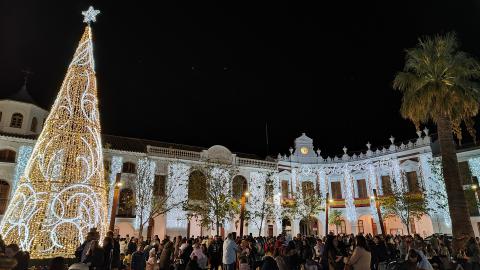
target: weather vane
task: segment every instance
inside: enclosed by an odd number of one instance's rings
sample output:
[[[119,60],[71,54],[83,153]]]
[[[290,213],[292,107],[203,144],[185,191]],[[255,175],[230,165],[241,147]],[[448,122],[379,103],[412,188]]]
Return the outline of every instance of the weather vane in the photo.
[[[86,11],[82,11],[82,14],[84,17],[83,23],[84,22],[88,24],[89,24],[92,22],[96,22],[96,17],[100,12],[99,10],[95,10],[91,5]]]

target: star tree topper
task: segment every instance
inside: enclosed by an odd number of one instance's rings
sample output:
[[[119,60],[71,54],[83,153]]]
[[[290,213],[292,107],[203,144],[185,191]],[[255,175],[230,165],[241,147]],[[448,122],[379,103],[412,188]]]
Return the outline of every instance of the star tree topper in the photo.
[[[92,22],[96,22],[96,17],[100,12],[99,10],[95,10],[91,5],[86,11],[82,11],[82,16],[83,14],[84,18],[83,22],[90,24]]]

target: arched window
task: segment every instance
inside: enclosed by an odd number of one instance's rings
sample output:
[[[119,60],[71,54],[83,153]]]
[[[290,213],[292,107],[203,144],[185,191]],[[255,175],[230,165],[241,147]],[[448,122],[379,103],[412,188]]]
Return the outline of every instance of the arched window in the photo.
[[[125,162],[124,164],[123,162],[122,171],[124,173],[136,173],[136,167],[135,163],[131,162]]]
[[[0,213],[2,216],[5,212],[7,205],[10,188],[10,187],[9,183],[3,180],[0,180]]]
[[[117,216],[122,217],[134,217],[134,204],[135,206],[134,195],[133,190],[129,188],[125,188],[120,191],[119,199],[118,212]]]
[[[237,199],[241,199],[243,193],[247,191],[248,189],[247,179],[244,177],[240,175],[238,175],[234,177],[232,181],[232,192],[233,198]]]
[[[205,200],[206,198],[207,184],[207,180],[205,176],[201,171],[196,170],[191,173],[189,177],[188,188],[188,199],[191,200]]]
[[[23,115],[19,113],[14,113],[12,116],[11,120],[10,127],[15,128],[21,128],[22,126],[23,119]]]
[[[37,128],[38,122],[36,117],[33,117],[31,124],[31,126],[30,131],[32,132],[36,132]]]
[[[7,149],[4,149],[0,150],[0,162],[10,162],[14,163],[15,161],[16,156],[16,152],[12,150]]]

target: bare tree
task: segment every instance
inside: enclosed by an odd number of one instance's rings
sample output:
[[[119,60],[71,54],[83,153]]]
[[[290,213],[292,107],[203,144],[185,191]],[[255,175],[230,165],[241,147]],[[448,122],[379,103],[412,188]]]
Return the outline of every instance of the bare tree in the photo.
[[[230,165],[218,164],[207,164],[203,169],[203,170],[207,179],[207,187],[204,189],[198,188],[205,194],[201,194],[202,200],[194,201],[188,201],[184,206],[186,210],[192,212],[196,218],[198,218],[202,226],[210,228],[215,224],[216,234],[219,235],[219,228],[228,220],[233,220],[234,216],[239,212],[239,206],[238,201],[233,198],[231,186],[231,177],[236,173],[236,168]]]
[[[167,181],[174,178],[172,176],[173,171],[169,171],[168,179],[162,178],[160,182],[155,185],[155,162],[146,158],[138,162],[137,178],[135,183],[136,201],[135,199],[137,220],[139,229],[139,235],[142,235],[143,229],[146,224],[149,223],[149,228],[147,231],[147,239],[151,237],[151,231],[153,227],[153,221],[155,218],[183,205],[186,199],[173,198],[177,192],[175,191],[184,189],[185,184],[179,181],[173,182]],[[154,193],[154,187],[156,188]]]
[[[254,182],[254,186],[250,187],[252,190],[251,194],[255,194],[255,197],[252,197],[252,202],[247,212],[248,219],[257,227],[259,236],[260,236],[263,228],[264,222],[267,218],[273,216],[274,210],[273,198],[274,194],[273,189],[274,176],[274,172],[269,172],[262,178],[263,181],[255,183]],[[253,190],[260,191],[256,193]]]

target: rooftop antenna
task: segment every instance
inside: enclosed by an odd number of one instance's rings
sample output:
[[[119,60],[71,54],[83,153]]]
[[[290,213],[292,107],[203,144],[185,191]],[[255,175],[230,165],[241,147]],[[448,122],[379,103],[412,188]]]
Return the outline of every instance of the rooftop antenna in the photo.
[[[28,79],[30,76],[31,75],[34,73],[32,72],[28,69],[24,69],[25,70],[22,70],[23,75],[24,73],[24,86],[26,89]]]
[[[269,154],[269,145],[268,130],[268,121],[267,119],[265,127],[266,143],[266,156],[270,155]]]

